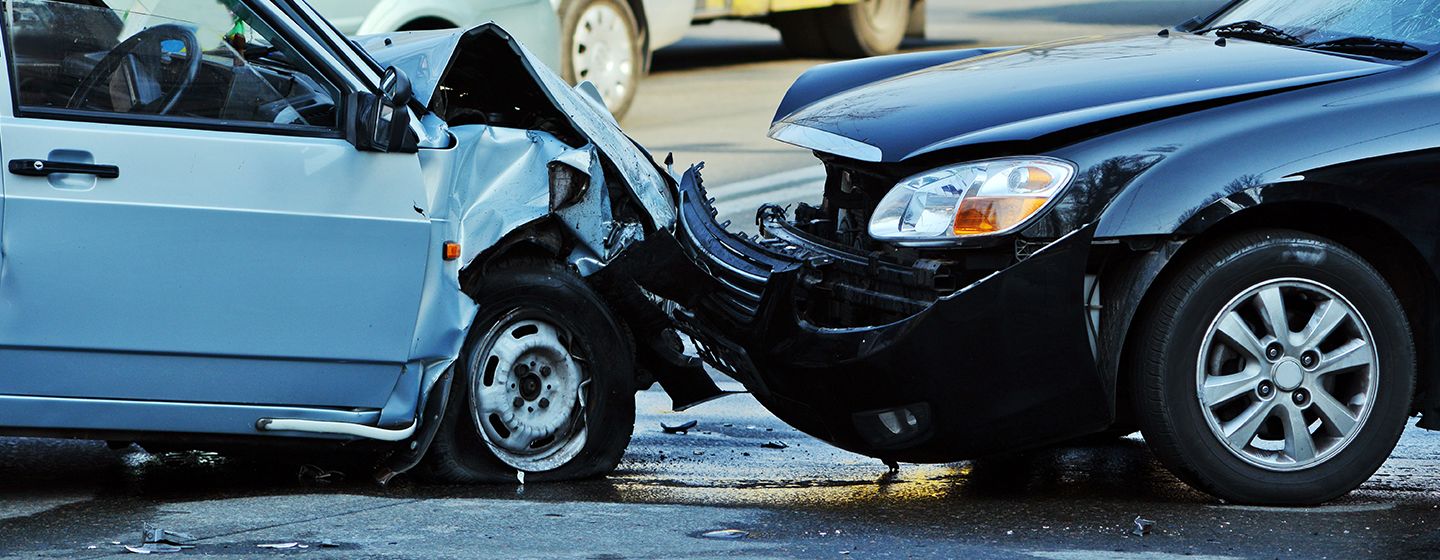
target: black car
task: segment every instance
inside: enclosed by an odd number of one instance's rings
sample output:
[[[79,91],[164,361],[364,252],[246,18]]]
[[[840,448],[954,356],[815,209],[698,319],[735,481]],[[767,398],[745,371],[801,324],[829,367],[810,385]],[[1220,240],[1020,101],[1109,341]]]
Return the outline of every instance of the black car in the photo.
[[[761,208],[759,237],[736,236],[716,223],[696,168],[681,180],[682,217],[673,260],[663,278],[641,279],[652,299],[667,299],[680,330],[695,338],[704,360],[742,381],[766,407],[795,427],[843,448],[894,462],[948,462],[1100,434],[1118,436],[1140,430],[1160,460],[1184,480],[1227,501],[1263,504],[1311,504],[1336,498],[1366,481],[1388,456],[1411,415],[1423,415],[1419,427],[1440,430],[1440,55],[1440,2],[1433,0],[1241,0],[1208,17],[1156,33],[1064,41],[1023,48],[920,53],[820,66],[799,79],[778,110],[771,137],[814,150],[828,170],[823,205]]]

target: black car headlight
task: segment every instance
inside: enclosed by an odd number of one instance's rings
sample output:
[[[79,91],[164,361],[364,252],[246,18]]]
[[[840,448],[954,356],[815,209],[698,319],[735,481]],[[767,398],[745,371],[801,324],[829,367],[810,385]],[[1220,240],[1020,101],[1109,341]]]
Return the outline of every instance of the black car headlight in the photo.
[[[1072,181],[1076,174],[1075,164],[1062,160],[1042,157],[1020,157],[987,160],[940,168],[903,180],[884,197],[873,213],[869,228],[870,236],[878,241],[904,243],[909,242],[921,243],[1004,234],[1016,230],[1047,207]]]

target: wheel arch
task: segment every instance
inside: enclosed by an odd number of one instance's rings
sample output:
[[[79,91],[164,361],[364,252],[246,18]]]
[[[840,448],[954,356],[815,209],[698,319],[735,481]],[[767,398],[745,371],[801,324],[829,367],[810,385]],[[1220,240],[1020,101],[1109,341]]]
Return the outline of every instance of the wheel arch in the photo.
[[[438,16],[422,16],[413,19],[401,25],[398,30],[401,31],[411,31],[432,30],[456,28],[458,24],[446,18]]]
[[[1244,232],[1265,229],[1287,229],[1326,238],[1360,255],[1385,278],[1404,306],[1416,344],[1418,369],[1416,391],[1411,411],[1428,413],[1421,426],[1440,430],[1440,398],[1428,389],[1440,387],[1440,345],[1428,343],[1440,335],[1440,281],[1413,242],[1382,218],[1338,203],[1311,201],[1285,201],[1251,206],[1200,226],[1190,223],[1168,238],[1124,241],[1144,249],[1107,261],[1105,268],[1117,272],[1116,276],[1134,275],[1124,281],[1102,278],[1106,285],[1119,288],[1120,294],[1106,298],[1105,304],[1126,307],[1119,298],[1135,296],[1128,309],[1119,310],[1103,328],[1102,340],[1111,339],[1119,344],[1102,345],[1101,365],[1114,375],[1117,407],[1129,405],[1126,396],[1130,383],[1128,363],[1139,336],[1131,327],[1153,304],[1159,288],[1189,260],[1221,240]]]
[[[463,291],[472,298],[478,300],[479,295],[476,291],[480,280],[491,267],[498,263],[513,259],[529,257],[539,257],[554,260],[563,264],[563,257],[567,244],[572,243],[561,224],[552,219],[543,218],[520,227],[506,235],[498,242],[478,255],[460,271],[460,284]]]

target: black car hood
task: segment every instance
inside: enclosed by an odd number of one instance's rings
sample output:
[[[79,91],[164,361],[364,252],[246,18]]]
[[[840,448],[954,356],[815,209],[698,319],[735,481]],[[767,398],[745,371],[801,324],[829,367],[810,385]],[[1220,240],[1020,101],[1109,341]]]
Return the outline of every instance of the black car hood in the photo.
[[[1213,106],[1215,102],[1319,84],[1391,70],[1397,66],[1324,53],[1231,39],[1222,47],[1209,37],[1174,32],[1166,38],[1153,34],[1070,40],[973,57],[915,71],[814,100],[786,100],[788,106],[804,105],[787,115],[777,116],[770,136],[787,143],[863,161],[893,162],[944,149],[989,142],[1024,141],[1130,115],[1171,115],[1170,108]]]

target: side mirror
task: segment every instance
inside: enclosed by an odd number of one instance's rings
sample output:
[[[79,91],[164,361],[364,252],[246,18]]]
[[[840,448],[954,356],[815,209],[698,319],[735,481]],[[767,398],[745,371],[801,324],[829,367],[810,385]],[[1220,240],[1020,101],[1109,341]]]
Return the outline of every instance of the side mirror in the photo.
[[[392,66],[385,73],[380,85],[380,95],[362,94],[357,107],[353,141],[360,150],[382,152],[413,152],[417,150],[418,138],[410,128],[411,114],[406,108],[414,100],[413,87],[405,73]]]

